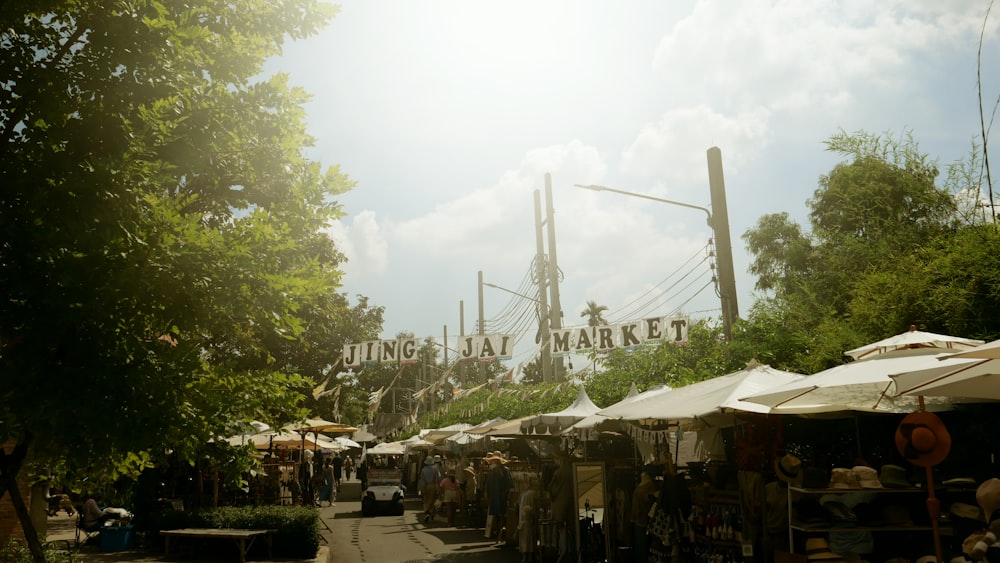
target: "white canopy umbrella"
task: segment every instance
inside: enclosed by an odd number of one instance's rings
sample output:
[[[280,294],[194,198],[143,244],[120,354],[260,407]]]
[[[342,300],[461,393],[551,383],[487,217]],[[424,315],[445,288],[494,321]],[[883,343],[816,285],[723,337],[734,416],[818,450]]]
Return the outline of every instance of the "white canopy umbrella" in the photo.
[[[600,409],[590,399],[585,390],[584,386],[580,384],[577,398],[570,406],[560,411],[533,416],[521,422],[521,430],[523,434],[541,434],[558,435],[566,428],[588,416],[594,414]]]
[[[665,392],[622,402],[605,409],[599,410],[598,414],[622,420],[642,422],[655,421],[678,421],[684,426],[704,425],[709,426],[728,426],[732,424],[731,417],[722,414],[737,410],[764,413],[769,412],[769,408],[760,404],[743,402],[740,398],[774,387],[797,382],[804,379],[805,375],[774,369],[767,365],[753,364],[740,371],[691,384]]]
[[[284,449],[292,449],[313,448],[317,443],[312,439],[308,439],[304,442],[302,436],[296,433],[280,431],[268,431],[246,436],[239,436],[228,438],[226,441],[233,445],[252,444],[256,450],[265,450],[273,448]]]
[[[961,358],[996,359],[1000,359],[1000,340],[995,340],[990,342],[965,351],[954,353],[942,358],[942,360]]]
[[[755,403],[771,408],[769,412],[779,414],[807,414],[849,411],[885,412],[911,412],[917,409],[919,402],[916,397],[895,397],[891,374],[932,367],[939,364],[937,359],[941,352],[941,348],[916,348],[885,352],[873,358],[841,364],[795,381],[743,397],[742,402]],[[927,405],[941,410],[949,408],[946,401],[933,401]]]
[[[867,359],[885,353],[900,350],[923,348],[937,348],[939,353],[945,350],[967,350],[981,345],[985,341],[919,331],[912,325],[908,331],[852,350],[848,350],[845,354],[855,360]]]
[[[355,448],[360,448],[362,445],[355,441],[343,436],[337,436],[331,440],[336,443],[341,445],[344,449]]]
[[[924,369],[893,374],[891,378],[895,381],[897,395],[948,397],[971,399],[1000,400],[1000,359],[965,359],[949,354],[936,366]]]

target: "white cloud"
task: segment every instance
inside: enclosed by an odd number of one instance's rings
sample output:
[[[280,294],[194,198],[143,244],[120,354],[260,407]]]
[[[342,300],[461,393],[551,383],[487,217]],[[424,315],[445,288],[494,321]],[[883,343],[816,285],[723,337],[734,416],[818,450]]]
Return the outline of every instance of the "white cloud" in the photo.
[[[345,272],[353,275],[362,276],[374,274],[381,274],[386,271],[388,260],[388,244],[382,233],[382,229],[377,221],[375,212],[365,210],[354,216],[349,225],[341,221],[332,224],[327,230],[328,235],[335,241],[338,248],[344,253],[348,260],[344,268]]]
[[[529,150],[517,169],[507,171],[494,185],[477,189],[460,198],[437,205],[427,213],[402,222],[392,228],[390,237],[403,253],[419,252],[437,263],[457,261],[466,263],[477,260],[501,268],[519,267],[525,256],[524,240],[528,242],[527,249],[531,254],[534,248],[534,215],[533,192],[540,189],[544,206],[544,176],[547,172],[557,179],[587,182],[604,175],[608,165],[595,148],[575,140],[567,144]],[[515,245],[514,240],[523,241]]]
[[[706,150],[712,146],[724,147],[727,166],[736,168],[759,153],[766,144],[769,136],[768,123],[768,111],[761,107],[732,116],[725,116],[702,104],[696,107],[680,108],[665,112],[657,122],[645,125],[632,143],[622,150],[622,168],[626,171],[649,175],[665,179],[668,185],[677,184],[684,186],[694,183],[703,183],[706,176]]]

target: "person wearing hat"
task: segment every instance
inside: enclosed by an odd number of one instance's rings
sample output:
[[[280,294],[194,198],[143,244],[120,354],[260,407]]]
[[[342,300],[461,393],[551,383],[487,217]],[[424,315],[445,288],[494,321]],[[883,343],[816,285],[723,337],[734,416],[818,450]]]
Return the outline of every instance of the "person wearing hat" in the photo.
[[[485,479],[484,487],[487,499],[487,522],[484,536],[488,538],[493,537],[494,528],[499,531],[504,528],[503,521],[506,517],[509,492],[513,489],[514,485],[512,476],[506,465],[508,461],[500,451],[494,451],[486,456],[485,461],[490,464],[490,469]]]
[[[437,497],[438,484],[441,480],[442,476],[439,470],[435,464],[433,458],[428,456],[424,461],[424,466],[422,467],[418,481],[418,491],[422,496],[424,515],[423,519],[425,523],[429,522],[434,516],[434,503]]]
[[[477,500],[479,487],[475,468],[470,465],[464,467],[458,475],[459,480],[462,486],[464,496],[467,502]]]
[[[801,459],[793,455],[787,454],[774,460],[774,472],[777,479],[768,483],[764,487],[764,524],[765,532],[764,536],[766,561],[773,561],[775,552],[790,552],[788,530],[789,523],[788,519],[789,485],[796,486],[801,485],[803,475]]]

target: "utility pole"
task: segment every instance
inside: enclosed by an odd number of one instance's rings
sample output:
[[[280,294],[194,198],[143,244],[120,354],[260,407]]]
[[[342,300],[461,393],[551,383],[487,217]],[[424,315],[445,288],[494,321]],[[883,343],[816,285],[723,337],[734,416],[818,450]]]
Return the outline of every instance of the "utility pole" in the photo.
[[[562,328],[561,320],[563,313],[560,299],[555,227],[551,175],[547,173],[545,174],[546,216],[545,221],[547,228],[549,256],[548,265],[548,276],[551,299],[551,305],[549,311],[549,319],[550,329],[557,330]],[[562,356],[553,359],[554,363],[554,380],[559,381],[565,380],[565,367]],[[547,342],[546,347],[551,348]]]
[[[456,362],[459,362],[458,368],[459,374],[459,380],[462,382],[463,386],[467,384],[465,371],[466,369],[465,363],[461,361],[460,355],[456,355]],[[465,337],[464,314],[464,300],[460,300],[460,323],[459,331],[460,337]]]
[[[443,366],[445,371],[449,370],[448,369],[448,336],[447,325],[443,325],[443,339],[444,345],[442,346],[443,350]]]
[[[536,276],[539,289],[538,317],[539,321],[539,328],[543,382],[552,382],[553,378],[550,344],[550,313],[547,296],[547,271],[545,263],[544,245],[541,212],[541,196],[539,190],[534,190],[534,207],[536,234]]]
[[[483,289],[483,273],[481,269],[478,273],[478,335],[483,336],[485,333],[484,296]],[[485,379],[484,367],[483,363],[477,361],[477,369],[478,379],[477,383],[482,383]]]
[[[710,220],[714,234],[717,253],[717,260],[720,302],[722,307],[723,327],[725,337],[727,342],[731,341],[733,324],[739,316],[734,267],[724,180],[721,156],[721,150],[717,147],[712,147],[707,150],[707,156],[712,209]]]

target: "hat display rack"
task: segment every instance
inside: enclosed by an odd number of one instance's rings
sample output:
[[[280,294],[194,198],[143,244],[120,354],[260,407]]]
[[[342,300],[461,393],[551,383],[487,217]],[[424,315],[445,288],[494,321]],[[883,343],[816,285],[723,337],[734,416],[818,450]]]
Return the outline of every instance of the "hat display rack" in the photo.
[[[931,520],[936,558],[938,563],[943,563],[943,556],[939,524],[940,502],[935,496],[933,472],[933,467],[946,460],[951,448],[951,437],[942,420],[935,414],[925,410],[924,397],[919,395],[919,410],[905,416],[898,426],[895,435],[895,444],[900,454],[913,465],[925,468],[928,488],[927,510]]]

